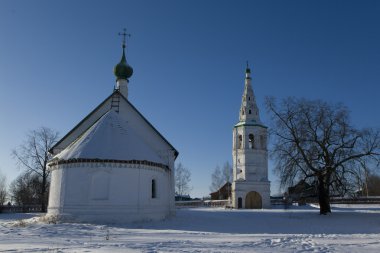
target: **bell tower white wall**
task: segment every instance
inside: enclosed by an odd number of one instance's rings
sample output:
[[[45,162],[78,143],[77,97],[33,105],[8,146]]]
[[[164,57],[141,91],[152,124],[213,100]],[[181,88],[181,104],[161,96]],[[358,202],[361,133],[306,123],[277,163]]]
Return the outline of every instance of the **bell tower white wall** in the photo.
[[[232,204],[234,208],[270,208],[270,183],[268,179],[268,157],[267,144],[268,138],[267,127],[261,123],[258,109],[251,84],[250,69],[247,67],[246,71],[245,86],[242,98],[242,104],[239,113],[239,122],[234,126],[233,133],[233,173],[232,196]]]

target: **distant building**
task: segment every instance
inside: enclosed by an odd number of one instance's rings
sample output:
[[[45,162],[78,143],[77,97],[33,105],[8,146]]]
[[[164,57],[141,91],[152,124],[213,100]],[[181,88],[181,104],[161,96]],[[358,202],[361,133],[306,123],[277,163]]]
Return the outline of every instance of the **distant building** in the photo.
[[[212,200],[226,200],[230,198],[231,196],[231,192],[232,184],[230,182],[226,182],[221,188],[214,192],[210,193],[211,199]]]
[[[316,185],[311,185],[306,182],[303,180],[301,180],[295,185],[291,187],[288,187],[288,197],[293,201],[303,201],[307,199],[308,198],[315,198],[318,196],[317,189]]]
[[[193,199],[189,196],[191,195],[180,195],[176,194],[175,197],[175,201],[189,201]]]
[[[235,208],[248,208],[253,209],[266,208],[270,208],[270,183],[268,179],[268,162],[267,139],[268,138],[267,127],[261,122],[257,105],[251,84],[251,71],[247,65],[245,77],[245,84],[239,116],[239,122],[234,126],[233,133],[233,172],[232,195],[232,206]]]
[[[48,165],[51,172],[51,182],[48,211],[48,215],[57,216],[61,219],[70,221],[91,222],[109,222],[113,223],[162,219],[175,213],[174,195],[174,162],[178,154],[177,150],[162,136],[132,104],[128,99],[128,83],[133,71],[126,61],[125,54],[125,41],[121,61],[115,66],[116,86],[114,92],[109,96],[54,146],[50,151],[54,156]]]

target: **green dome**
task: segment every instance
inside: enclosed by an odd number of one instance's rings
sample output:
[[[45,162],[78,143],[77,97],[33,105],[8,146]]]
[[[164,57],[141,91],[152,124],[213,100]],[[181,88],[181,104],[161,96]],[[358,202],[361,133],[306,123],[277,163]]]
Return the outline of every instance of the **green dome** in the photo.
[[[114,68],[114,73],[118,81],[120,79],[124,79],[126,80],[132,76],[133,72],[133,68],[127,63],[125,55],[125,46],[123,46],[123,54],[121,60]]]

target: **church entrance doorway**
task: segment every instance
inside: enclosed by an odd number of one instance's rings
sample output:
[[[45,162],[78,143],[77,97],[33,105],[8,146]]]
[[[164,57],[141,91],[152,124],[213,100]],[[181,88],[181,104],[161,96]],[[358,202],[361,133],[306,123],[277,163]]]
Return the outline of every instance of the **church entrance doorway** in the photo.
[[[258,192],[252,191],[246,195],[245,202],[245,208],[248,209],[261,209],[262,207],[262,199],[261,195]]]

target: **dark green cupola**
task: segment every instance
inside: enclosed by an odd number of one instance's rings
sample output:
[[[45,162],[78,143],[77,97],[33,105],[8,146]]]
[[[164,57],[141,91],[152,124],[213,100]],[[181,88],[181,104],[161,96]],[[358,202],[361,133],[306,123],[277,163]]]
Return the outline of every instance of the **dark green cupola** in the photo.
[[[246,74],[250,74],[251,72],[250,68],[249,67],[248,60],[246,63]]]
[[[114,68],[114,73],[116,77],[116,81],[120,79],[124,79],[127,80],[132,76],[133,72],[133,68],[127,63],[125,55],[125,46],[124,42],[122,46],[123,50],[122,57],[120,61]]]

